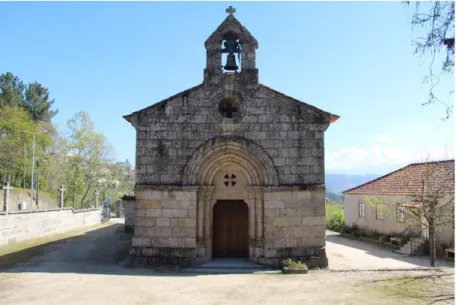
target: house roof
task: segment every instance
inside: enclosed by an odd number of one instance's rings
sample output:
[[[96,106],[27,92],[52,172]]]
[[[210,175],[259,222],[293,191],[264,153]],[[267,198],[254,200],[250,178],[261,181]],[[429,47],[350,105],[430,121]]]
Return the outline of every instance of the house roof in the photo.
[[[425,193],[435,190],[445,193],[454,194],[454,176],[455,160],[445,160],[443,161],[438,161],[418,163],[412,163],[402,168],[358,186],[347,190],[342,193],[347,194],[380,195],[408,195],[421,194],[424,186]]]

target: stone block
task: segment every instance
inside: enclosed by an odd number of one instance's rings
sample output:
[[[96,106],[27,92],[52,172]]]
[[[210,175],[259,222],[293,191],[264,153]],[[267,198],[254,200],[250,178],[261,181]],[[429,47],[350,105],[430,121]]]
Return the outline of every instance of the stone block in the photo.
[[[156,225],[159,227],[169,227],[170,225],[170,218],[166,218],[160,217],[156,219]]]
[[[168,219],[170,219],[170,226],[173,227],[178,227],[178,224],[179,218],[172,218],[174,217]]]
[[[279,217],[275,219],[274,218],[273,225],[274,226],[289,226],[289,218],[287,217]]]
[[[132,246],[135,247],[148,247],[152,246],[152,241],[150,238],[138,237],[133,237],[132,240]]]
[[[177,218],[186,217],[187,215],[187,210],[181,209],[163,209],[162,212],[163,216],[166,217],[179,217]]]
[[[185,218],[185,226],[188,227],[195,228],[196,226],[196,219],[190,218]]]
[[[289,225],[295,226],[302,225],[303,218],[302,217],[298,217],[297,216],[293,217],[290,217],[289,223],[291,224]]]
[[[273,218],[277,216],[277,209],[269,208],[265,208],[264,212],[265,218]]]
[[[159,237],[172,237],[172,228],[170,227],[155,227],[154,230],[154,236]]]
[[[283,238],[283,231],[284,227],[272,227],[270,226],[265,228],[265,238],[271,239],[278,238]]]
[[[158,217],[162,216],[161,209],[159,208],[151,208],[147,209],[144,209],[145,215],[147,217]]]
[[[194,238],[185,238],[185,247],[195,247],[196,245],[196,239]]]
[[[267,200],[266,202],[265,200],[265,208],[268,209],[281,209],[285,208],[285,203],[282,201]]]

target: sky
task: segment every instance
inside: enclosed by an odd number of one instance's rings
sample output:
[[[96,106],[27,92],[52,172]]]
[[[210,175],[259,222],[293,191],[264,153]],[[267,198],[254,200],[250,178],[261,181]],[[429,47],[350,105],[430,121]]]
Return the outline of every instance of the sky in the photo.
[[[384,174],[412,162],[437,159],[454,158],[454,117],[444,122],[445,108],[441,105],[421,106],[428,98],[429,85],[422,83],[429,70],[431,57],[414,55],[412,41],[423,33],[412,28],[410,22],[413,9],[397,2],[221,2],[0,2],[0,27],[2,34],[0,53],[0,73],[12,72],[26,83],[36,81],[48,88],[59,112],[52,122],[64,133],[66,121],[80,110],[88,111],[97,131],[105,135],[116,151],[116,159],[135,161],[135,129],[122,117],[203,82],[206,55],[204,42],[226,17],[225,9],[230,5],[236,8],[235,16],[258,41],[257,66],[261,83],[340,117],[325,133],[325,169],[327,173],[356,174]],[[453,76],[443,75],[435,93],[446,103],[453,104]]]

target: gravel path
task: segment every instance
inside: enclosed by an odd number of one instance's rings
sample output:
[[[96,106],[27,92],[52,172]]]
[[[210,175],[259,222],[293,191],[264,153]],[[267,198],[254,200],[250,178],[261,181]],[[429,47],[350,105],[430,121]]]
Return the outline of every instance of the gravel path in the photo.
[[[307,275],[279,275],[267,274],[223,275],[166,274],[156,273],[150,270],[126,268],[117,263],[128,253],[130,236],[122,231],[122,224],[113,224],[51,245],[40,255],[34,257],[28,262],[20,264],[0,274],[0,299],[2,305],[107,304],[132,304],[137,305],[152,304],[330,304],[427,304],[436,299],[438,304],[451,304],[454,291],[454,269],[447,269],[438,271],[346,272],[314,271]],[[351,244],[343,245],[343,240],[328,237],[329,257],[332,266],[352,266],[357,263],[350,263],[350,258],[354,253]],[[344,254],[340,262],[335,260]]]

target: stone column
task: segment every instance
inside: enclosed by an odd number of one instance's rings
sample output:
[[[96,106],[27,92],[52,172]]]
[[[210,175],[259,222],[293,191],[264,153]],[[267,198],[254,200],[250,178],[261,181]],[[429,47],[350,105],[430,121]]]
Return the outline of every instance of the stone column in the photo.
[[[248,202],[249,208],[249,239],[251,240],[255,240],[256,238],[256,222],[257,218],[256,205],[256,195],[255,191],[250,190],[248,193],[249,193],[249,198]]]
[[[62,185],[61,185],[58,190],[59,196],[59,208],[63,209],[64,205],[64,195],[65,187]]]
[[[263,203],[263,195],[262,191],[258,190],[256,192],[255,190],[255,195],[256,215],[256,239],[259,241],[263,239],[263,222],[264,218]]]
[[[196,236],[196,240],[198,243],[202,241],[204,236],[204,223],[205,225],[204,218],[204,214],[205,210],[204,209],[206,197],[206,193],[204,190],[200,190],[197,194],[197,209]]]
[[[95,208],[98,208],[98,197],[99,193],[98,190],[96,190],[94,191],[95,199]]]
[[[9,206],[9,190],[14,188],[9,186],[11,185],[8,182],[7,185],[2,187],[2,188],[4,192],[3,207],[3,211],[7,214],[8,214]]]

